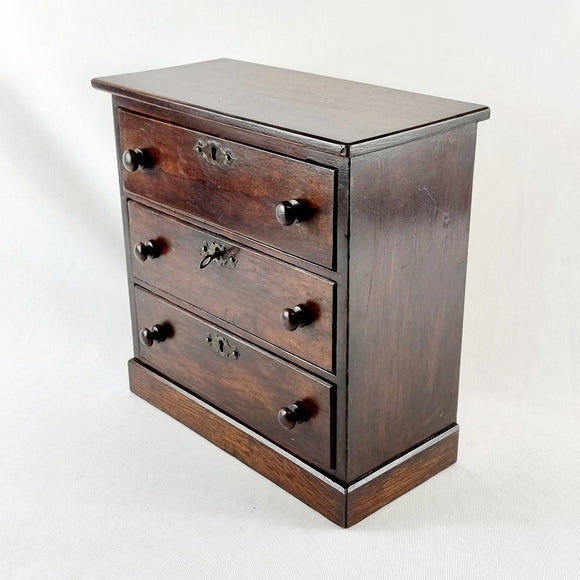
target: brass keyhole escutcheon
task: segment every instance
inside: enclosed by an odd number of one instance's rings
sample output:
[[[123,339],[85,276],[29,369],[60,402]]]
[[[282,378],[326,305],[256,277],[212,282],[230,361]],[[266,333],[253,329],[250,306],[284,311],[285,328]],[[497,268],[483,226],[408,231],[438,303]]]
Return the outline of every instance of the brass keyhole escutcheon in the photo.
[[[232,152],[218,143],[213,141],[207,142],[198,139],[195,149],[201,158],[213,165],[223,168],[229,167],[232,163],[234,158]]]
[[[212,242],[203,241],[200,252],[203,257],[200,264],[200,270],[208,267],[214,260],[218,265],[232,268],[236,266],[237,260],[232,251],[227,249],[224,245]]]
[[[225,358],[232,358],[236,360],[240,357],[239,349],[234,345],[230,344],[227,338],[221,335],[214,333],[210,333],[206,338],[206,342],[212,347],[217,354]]]

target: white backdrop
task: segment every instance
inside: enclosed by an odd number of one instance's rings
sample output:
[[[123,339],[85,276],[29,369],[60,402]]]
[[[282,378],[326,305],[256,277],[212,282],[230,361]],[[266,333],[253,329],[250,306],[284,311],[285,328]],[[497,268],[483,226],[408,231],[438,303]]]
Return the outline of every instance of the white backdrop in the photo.
[[[2,5],[0,28],[0,159],[2,224],[0,466],[0,578],[385,578],[578,578],[580,514],[579,390],[580,380],[580,144],[579,3],[575,0],[547,3],[450,0],[364,1],[271,1],[20,1]],[[90,89],[90,77],[182,64],[222,56],[230,57],[486,104],[492,108],[492,119],[479,125],[467,288],[459,418],[462,429],[458,464],[348,531],[341,530],[264,479],[129,393],[125,362],[132,355],[110,97]]]

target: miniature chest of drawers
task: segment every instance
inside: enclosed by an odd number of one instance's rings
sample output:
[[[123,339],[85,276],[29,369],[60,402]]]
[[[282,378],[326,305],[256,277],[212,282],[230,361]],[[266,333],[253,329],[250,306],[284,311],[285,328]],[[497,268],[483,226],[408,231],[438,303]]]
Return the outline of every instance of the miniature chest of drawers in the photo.
[[[456,461],[458,438],[456,419],[470,207],[477,122],[489,118],[488,107],[225,59],[158,70],[94,79],[93,86],[112,93],[135,349],[128,371],[132,391],[216,444],[341,526],[352,525]]]

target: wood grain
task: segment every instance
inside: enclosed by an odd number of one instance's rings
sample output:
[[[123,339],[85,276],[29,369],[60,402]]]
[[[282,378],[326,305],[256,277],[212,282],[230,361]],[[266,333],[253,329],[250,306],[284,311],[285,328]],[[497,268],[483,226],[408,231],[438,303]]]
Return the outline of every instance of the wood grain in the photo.
[[[261,132],[257,133],[228,124],[209,120],[197,115],[180,113],[167,104],[163,107],[141,101],[113,95],[113,104],[115,131],[119,134],[119,114],[122,109],[134,110],[144,116],[159,118],[204,133],[216,134],[233,141],[244,141],[258,148],[267,149],[289,156],[306,160],[310,159],[320,165],[333,166],[337,175],[335,213],[336,229],[335,242],[336,270],[330,270],[256,241],[215,224],[210,225],[215,235],[224,237],[295,266],[302,270],[306,268],[312,273],[332,280],[336,283],[335,312],[335,376],[328,376],[328,372],[303,359],[298,359],[288,351],[282,351],[276,346],[235,327],[205,311],[201,311],[191,304],[183,304],[179,298],[165,295],[169,299],[218,325],[223,325],[232,332],[269,350],[336,384],[336,477],[343,482],[346,478],[347,434],[346,415],[347,404],[346,373],[347,360],[348,248],[350,168],[350,159],[304,146],[303,139],[299,144]],[[208,228],[208,225],[195,217],[149,199],[126,191],[122,184],[123,172],[121,167],[120,172],[122,206],[128,239],[128,208],[127,199],[132,199],[200,228]],[[126,242],[130,272],[131,252],[130,239]],[[133,301],[132,285],[136,280],[129,280],[131,305]],[[117,140],[117,150],[121,150],[120,135]],[[154,292],[164,294],[159,288],[149,288]]]
[[[357,478],[456,422],[456,416],[470,207],[476,126],[472,124],[429,138],[354,159],[352,163],[351,198],[348,439],[349,443],[348,481]]]
[[[351,144],[375,139],[387,135],[396,135],[407,130],[474,113],[478,115],[472,122],[489,117],[489,109],[484,106],[339,79],[227,59],[209,61],[151,71],[112,76],[93,80],[93,86],[117,94],[129,96],[155,104],[161,103],[176,110],[227,122],[231,124],[291,140],[297,140],[341,154]]]
[[[129,200],[129,221],[131,242],[132,270],[135,277],[205,310],[325,369],[333,372],[333,337],[334,283],[215,236]],[[310,324],[291,332],[283,329],[280,320],[282,310],[303,303],[315,316]],[[202,258],[201,249],[203,244],[217,242],[226,248],[229,255],[235,258],[235,268],[214,263],[203,269],[199,268]],[[152,239],[164,249],[158,259],[138,260],[132,250],[137,244]]]
[[[444,438],[432,445],[427,444],[424,449],[417,453],[411,454],[395,466],[376,477],[372,477],[366,482],[352,490],[347,489],[347,527],[352,526],[384,506],[456,462],[458,443],[458,433],[457,429],[452,429]]]
[[[346,507],[344,488],[334,483],[305,464],[286,455],[280,449],[246,429],[243,425],[212,409],[203,402],[132,359],[129,363],[130,385],[133,392],[184,424],[290,493],[338,525],[344,526]],[[204,477],[203,470],[200,469],[200,477]]]
[[[306,464],[286,454],[279,448],[175,385],[133,359],[129,363],[130,386],[133,392],[193,430],[269,479],[338,525],[344,527],[350,527],[377,510],[436,474],[456,461],[458,438],[457,429],[450,429],[434,443],[428,442],[395,462],[392,468],[384,468],[348,488],[330,480]]]
[[[224,59],[204,63],[93,80],[93,86],[112,92],[119,162],[124,149],[135,150],[119,168],[136,355],[142,363],[131,362],[131,389],[232,453],[340,525],[352,525],[456,460],[457,437],[455,431],[463,307],[476,122],[490,117],[488,107]],[[276,204],[294,199],[308,202],[313,213],[311,218],[285,228],[276,221]],[[237,261],[233,270],[213,264],[199,271],[203,242],[224,244]],[[280,314],[285,308],[287,328],[294,328],[306,302],[317,312],[312,323],[289,333],[280,326]],[[308,405],[308,422],[293,424],[302,416],[302,400]],[[140,259],[133,258],[132,249],[142,241]]]
[[[335,170],[260,150],[174,125],[122,111],[119,112],[120,142],[119,156],[126,150],[137,149],[145,150],[151,158],[152,168],[133,172],[123,171],[124,186],[129,191],[139,194],[208,222],[242,234],[329,268],[334,268],[334,216]],[[289,226],[283,226],[276,220],[276,205],[282,201],[292,199],[302,200],[310,206],[313,215],[308,220]],[[225,167],[212,163],[196,151],[199,142],[216,144],[218,148],[231,153],[231,163]]]
[[[307,461],[327,470],[334,469],[334,386],[278,359],[229,333],[202,320],[145,290],[135,287],[136,316],[135,327],[137,331],[157,325],[169,328],[171,332],[167,339],[150,347],[139,344],[139,359],[207,401],[295,453]],[[283,429],[278,422],[278,410],[300,400],[308,406],[310,418],[290,431]],[[221,356],[207,340],[210,335],[224,338],[231,348],[238,349],[238,358]]]

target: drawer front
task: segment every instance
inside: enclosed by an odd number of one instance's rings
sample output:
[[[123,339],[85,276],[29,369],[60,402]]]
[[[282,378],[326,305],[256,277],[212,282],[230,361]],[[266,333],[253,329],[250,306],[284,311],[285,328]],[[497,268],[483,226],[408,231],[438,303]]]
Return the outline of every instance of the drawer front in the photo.
[[[186,301],[325,369],[333,372],[333,337],[334,283],[251,250],[214,237],[198,229],[129,200],[129,218],[133,273],[135,277]],[[281,319],[282,311],[300,306],[312,315],[309,323],[292,331],[283,327]],[[200,269],[204,246],[209,251],[216,242],[227,253]],[[152,240],[161,255],[155,257],[139,255],[135,250],[138,244],[145,244]]]
[[[260,150],[131,113],[121,110],[119,114],[120,152],[140,150],[144,152],[143,158],[133,158],[132,170],[123,169],[123,183],[127,190],[243,235],[328,268],[333,268],[335,170]],[[289,225],[281,225],[275,215],[279,202],[297,200],[304,203],[307,211],[302,220]],[[288,218],[292,217],[294,209],[288,209]]]
[[[137,330],[150,329],[143,333],[142,340],[151,346],[139,342],[139,358],[163,374],[230,415],[307,460],[326,468],[333,468],[334,396],[335,387],[296,368],[142,289],[135,286],[136,322]],[[307,410],[307,420],[298,423],[290,430],[281,427],[277,412],[288,407],[299,400]]]

